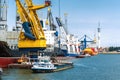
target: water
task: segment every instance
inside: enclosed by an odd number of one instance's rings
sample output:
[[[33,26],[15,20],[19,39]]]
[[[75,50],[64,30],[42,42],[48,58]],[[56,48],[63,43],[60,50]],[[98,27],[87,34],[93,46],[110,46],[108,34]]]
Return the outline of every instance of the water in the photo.
[[[86,58],[82,58],[74,59],[71,61],[74,62],[74,68],[73,68],[66,70],[58,72],[50,73],[32,73],[32,71],[28,69],[27,70],[25,69],[4,69],[4,73],[1,75],[0,80],[120,80],[120,54],[99,54],[99,55],[91,57]]]

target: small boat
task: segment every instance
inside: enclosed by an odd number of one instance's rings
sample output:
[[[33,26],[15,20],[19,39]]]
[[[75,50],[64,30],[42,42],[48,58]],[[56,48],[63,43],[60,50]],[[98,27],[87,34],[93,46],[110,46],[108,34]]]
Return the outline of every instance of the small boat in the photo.
[[[33,66],[31,68],[33,72],[37,73],[41,73],[54,72],[54,71],[56,68],[50,59],[50,57],[46,56],[39,56],[38,59],[38,61],[33,63]]]
[[[71,68],[73,67],[73,63],[71,62],[66,61],[68,62],[65,61],[59,61],[61,60],[57,61],[55,58],[51,58],[48,56],[38,56],[38,58],[33,60],[36,61],[32,63],[33,66],[31,68],[34,73],[47,73],[60,71]]]
[[[92,55],[88,54],[81,54],[75,57],[77,58],[81,58],[90,57]]]

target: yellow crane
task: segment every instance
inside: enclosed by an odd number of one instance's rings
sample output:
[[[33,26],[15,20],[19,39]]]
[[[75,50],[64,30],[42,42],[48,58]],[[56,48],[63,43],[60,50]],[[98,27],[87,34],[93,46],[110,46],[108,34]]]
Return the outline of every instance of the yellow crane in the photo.
[[[32,0],[25,0],[26,6],[24,7],[21,2],[20,0],[16,0],[17,11],[19,14],[20,18],[22,22],[23,31],[22,29],[19,36],[18,44],[18,48],[21,50],[26,50],[26,49],[30,51],[35,50],[44,50],[46,47],[46,40],[43,29],[42,28],[42,24],[41,26],[40,20],[37,15],[36,11],[40,9],[42,9],[46,7],[50,6],[51,2],[49,0],[45,0],[45,4],[38,5],[34,5],[32,2]]]

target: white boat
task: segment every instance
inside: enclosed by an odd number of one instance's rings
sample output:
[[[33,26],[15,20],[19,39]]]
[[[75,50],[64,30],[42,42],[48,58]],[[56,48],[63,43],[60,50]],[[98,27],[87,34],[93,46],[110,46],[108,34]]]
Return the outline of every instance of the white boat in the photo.
[[[40,73],[44,72],[42,73],[49,72],[53,72],[56,68],[50,59],[50,57],[46,56],[39,56],[38,59],[38,61],[33,63],[33,67],[31,68],[33,72],[38,73],[39,73],[42,72]]]
[[[92,55],[88,54],[79,54],[81,55],[77,55],[76,58],[81,58],[90,57]]]

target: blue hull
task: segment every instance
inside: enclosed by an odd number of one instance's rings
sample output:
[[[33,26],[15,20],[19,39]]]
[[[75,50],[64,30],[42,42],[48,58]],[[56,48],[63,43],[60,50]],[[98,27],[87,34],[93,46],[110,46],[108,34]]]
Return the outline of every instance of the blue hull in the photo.
[[[62,51],[64,56],[75,57],[79,55],[76,53],[68,53],[68,51],[64,49],[61,49],[61,51]]]
[[[66,50],[62,50],[62,51],[64,54],[64,56],[75,57],[79,55],[80,54],[74,53],[68,53],[68,51]]]
[[[79,55],[80,54],[74,53],[67,53],[66,56],[73,57],[75,57]]]

